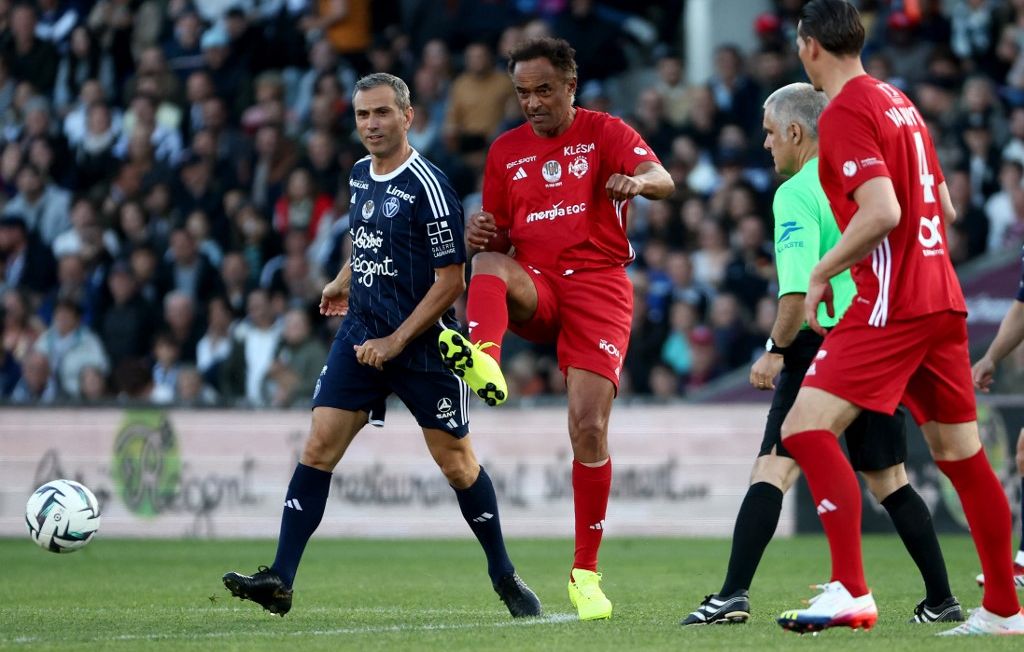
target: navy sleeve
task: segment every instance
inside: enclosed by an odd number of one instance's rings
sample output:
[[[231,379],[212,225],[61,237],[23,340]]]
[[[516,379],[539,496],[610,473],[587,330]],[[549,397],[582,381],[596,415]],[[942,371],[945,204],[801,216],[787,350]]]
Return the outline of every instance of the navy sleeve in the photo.
[[[428,249],[431,255],[432,265],[435,269],[465,262],[466,258],[463,243],[463,221],[462,204],[447,178],[441,173],[427,165],[420,165],[421,161],[416,161],[413,165],[423,187],[423,191],[418,194],[414,206],[415,215],[414,219],[417,223],[424,224]]]

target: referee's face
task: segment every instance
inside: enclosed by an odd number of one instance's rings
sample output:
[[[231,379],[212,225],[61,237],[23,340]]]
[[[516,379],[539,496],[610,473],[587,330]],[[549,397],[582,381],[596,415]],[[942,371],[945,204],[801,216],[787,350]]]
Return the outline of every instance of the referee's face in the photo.
[[[357,91],[353,99],[357,130],[362,144],[375,159],[387,159],[399,152],[406,140],[406,135],[411,124],[413,112],[411,108],[403,112],[397,107],[394,89],[388,86],[377,86],[369,89]]]
[[[779,125],[772,115],[771,109],[764,111],[763,126],[766,135],[763,145],[772,155],[776,171],[783,176],[792,176],[796,171],[797,147],[788,127]]]

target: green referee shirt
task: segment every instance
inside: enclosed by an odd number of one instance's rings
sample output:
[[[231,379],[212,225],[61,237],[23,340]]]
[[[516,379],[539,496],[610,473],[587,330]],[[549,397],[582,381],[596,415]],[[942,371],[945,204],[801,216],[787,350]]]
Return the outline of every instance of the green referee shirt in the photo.
[[[774,237],[780,297],[787,294],[807,292],[810,273],[819,260],[838,242],[841,236],[828,201],[819,181],[817,156],[808,161],[799,172],[783,183],[776,192],[773,202],[775,225]],[[846,270],[831,280],[834,297],[835,318],[827,316],[825,303],[818,307],[818,319],[823,328],[833,327],[851,303],[856,291],[850,272]]]

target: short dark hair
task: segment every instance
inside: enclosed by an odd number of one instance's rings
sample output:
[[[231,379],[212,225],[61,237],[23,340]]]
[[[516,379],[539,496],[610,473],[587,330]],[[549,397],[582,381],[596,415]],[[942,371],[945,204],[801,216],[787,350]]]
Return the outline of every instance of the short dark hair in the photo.
[[[863,49],[865,38],[865,31],[856,8],[845,0],[813,0],[802,8],[800,15],[799,34],[801,38],[815,38],[827,52],[839,56],[858,56]]]
[[[577,66],[575,60],[575,50],[566,40],[548,37],[542,37],[525,41],[515,46],[507,53],[509,75],[513,74],[517,63],[545,57],[555,68],[563,73],[567,79],[577,78]]]

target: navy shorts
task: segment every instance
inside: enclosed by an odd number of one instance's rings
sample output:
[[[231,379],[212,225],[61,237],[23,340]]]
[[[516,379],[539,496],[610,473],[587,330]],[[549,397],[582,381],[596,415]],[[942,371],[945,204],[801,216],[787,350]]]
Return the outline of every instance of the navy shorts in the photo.
[[[321,406],[356,412],[368,412],[370,425],[383,426],[387,399],[393,392],[405,404],[421,427],[442,430],[457,438],[463,437],[469,433],[468,410],[470,390],[464,383],[448,370],[416,370],[386,362],[382,371],[358,362],[351,342],[335,338],[314,390],[313,408]]]

